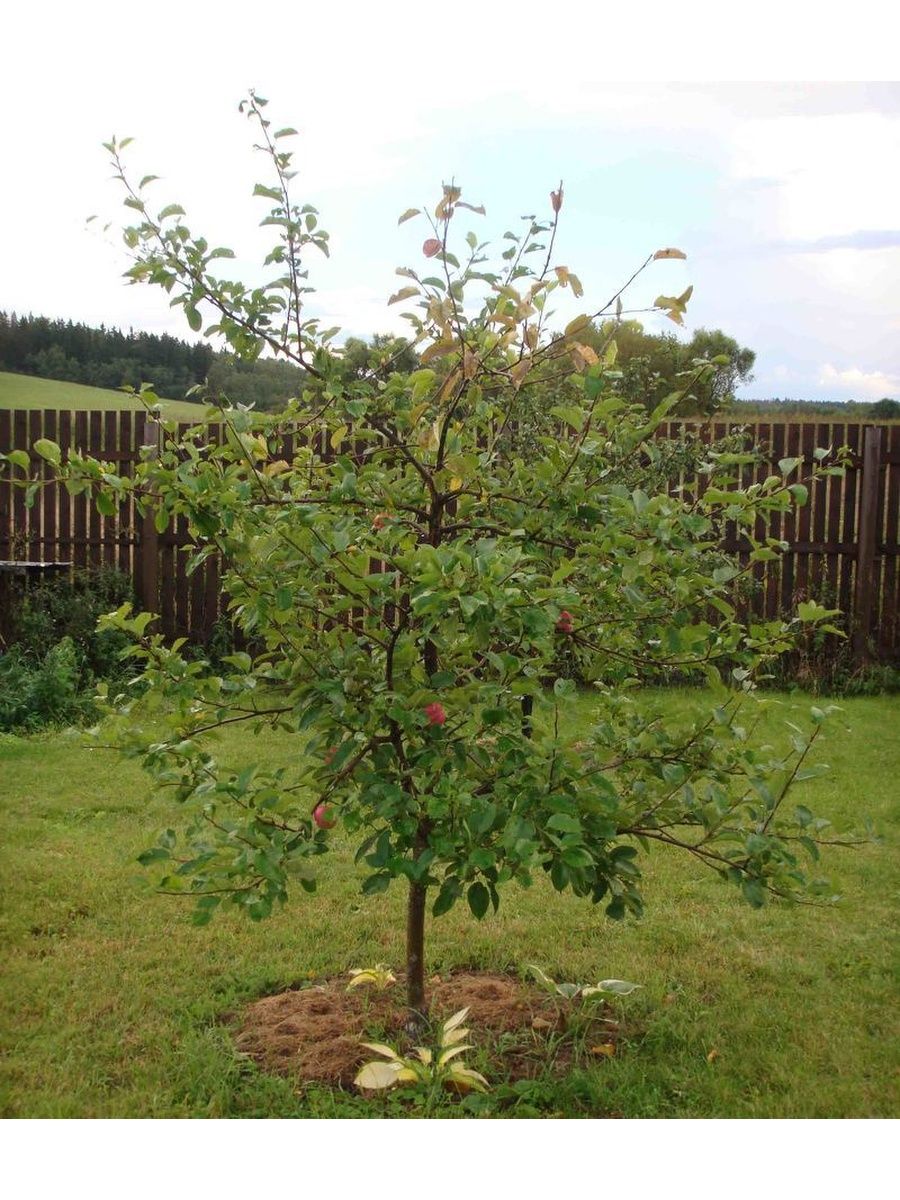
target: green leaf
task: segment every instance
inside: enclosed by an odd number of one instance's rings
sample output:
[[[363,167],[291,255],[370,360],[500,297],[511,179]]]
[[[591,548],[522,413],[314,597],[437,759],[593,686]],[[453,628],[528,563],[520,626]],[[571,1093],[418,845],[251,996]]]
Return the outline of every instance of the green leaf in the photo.
[[[467,900],[470,908],[475,917],[480,920],[484,917],[488,909],[490,902],[490,896],[487,887],[479,881],[477,881],[471,884],[467,892]]]
[[[362,892],[367,895],[379,894],[385,892],[389,887],[392,880],[392,875],[388,872],[380,872],[366,878],[362,885]]]
[[[277,189],[260,183],[257,183],[254,187],[252,195],[255,196],[266,198],[279,202],[283,199],[281,192]]]
[[[580,820],[576,817],[562,813],[556,813],[551,816],[547,822],[547,828],[564,833],[570,833],[581,834],[582,828]]]
[[[61,461],[61,450],[57,443],[49,439],[41,438],[35,441],[33,445],[34,451],[53,466],[59,466]],[[25,464],[27,467],[27,455]]]
[[[449,911],[455,904],[461,893],[461,886],[457,880],[447,880],[441,887],[432,907],[432,915],[437,918]]]
[[[797,505],[804,506],[808,503],[808,489],[804,484],[797,483],[790,486],[789,490]]]

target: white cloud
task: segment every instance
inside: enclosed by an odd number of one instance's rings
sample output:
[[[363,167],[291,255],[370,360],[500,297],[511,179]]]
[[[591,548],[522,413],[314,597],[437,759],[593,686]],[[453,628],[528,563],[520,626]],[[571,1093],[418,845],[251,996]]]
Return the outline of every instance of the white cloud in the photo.
[[[896,195],[900,177],[900,115],[871,112],[848,112],[828,115],[788,115],[746,121],[737,125],[729,139],[732,148],[731,175],[738,180],[768,180],[775,186],[766,198],[779,235],[788,238],[812,239],[862,230],[888,230],[896,222]]]
[[[835,399],[878,399],[884,397],[893,397],[900,394],[900,379],[877,370],[867,372],[857,367],[839,369],[829,363],[822,365],[818,381],[819,386],[832,390],[836,393]]]

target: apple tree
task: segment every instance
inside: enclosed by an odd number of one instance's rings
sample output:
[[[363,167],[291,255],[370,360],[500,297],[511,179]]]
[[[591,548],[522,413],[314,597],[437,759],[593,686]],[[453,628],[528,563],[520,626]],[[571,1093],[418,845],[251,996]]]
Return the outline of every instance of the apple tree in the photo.
[[[403,305],[418,363],[410,373],[382,360],[374,371],[349,372],[310,303],[309,260],[329,247],[315,208],[292,198],[291,129],[274,129],[261,96],[243,102],[272,175],[256,188],[275,238],[262,281],[250,286],[223,273],[233,252],[193,233],[180,205],[150,205],[151,176],[134,183],[123,165],[124,140],[107,145],[133,221],[124,231],[131,281],[165,288],[191,325],[247,359],[274,355],[303,369],[303,393],[275,416],[224,404],[208,412],[224,432],[213,440],[202,423],[183,436],[162,420],[163,439],[128,478],[116,466],[43,444],[71,491],[90,491],[108,512],[129,489],[160,529],[181,516],[193,540],[193,565],[220,555],[230,612],[246,646],[216,668],[154,631],[153,617],[122,608],[104,622],[130,635],[142,686],[121,708],[133,723],[147,709],[150,733],[128,735],[130,749],[185,809],[184,827],[166,831],[141,860],[161,870],[160,891],[193,897],[198,924],[227,904],[260,921],[296,889],[312,891],[336,822],[354,842],[369,897],[401,882],[408,892],[406,982],[411,1013],[424,1013],[424,923],[462,902],[480,920],[500,905],[502,884],[548,879],[619,918],[642,912],[640,857],[654,842],[681,849],[738,887],[749,904],[829,895],[815,868],[828,823],[786,802],[792,784],[816,770],[805,763],[823,714],[813,709],[811,729],[793,728],[785,751],[754,740],[755,678],[791,644],[799,622],[745,622],[735,601],[742,575],[782,550],[759,530],[808,495],[793,460],[763,482],[740,489],[736,475],[753,455],[710,450],[703,461],[704,491],[679,493],[655,483],[656,429],[685,393],[717,365],[697,360],[693,376],[649,413],[617,395],[615,331],[628,289],[684,254],[668,247],[650,254],[626,286],[562,324],[553,304],[584,300],[581,280],[554,256],[564,199],[562,184],[551,192],[546,216],[528,216],[504,234],[496,254],[479,231],[486,215],[451,182],[435,203],[399,217],[416,234],[390,305]],[[217,757],[211,732],[236,724],[296,733],[297,752],[235,768]],[[676,671],[703,676],[705,713],[690,720],[634,703],[632,685]],[[593,690],[597,714],[590,731],[573,734],[565,712],[577,687],[559,663],[570,662]],[[744,567],[718,551],[726,521],[739,530],[746,550]],[[578,337],[594,321],[611,321],[607,343],[593,349]],[[662,293],[650,307],[680,317],[689,296]],[[839,469],[822,451],[811,475]],[[827,622],[826,610],[807,605],[806,621]]]

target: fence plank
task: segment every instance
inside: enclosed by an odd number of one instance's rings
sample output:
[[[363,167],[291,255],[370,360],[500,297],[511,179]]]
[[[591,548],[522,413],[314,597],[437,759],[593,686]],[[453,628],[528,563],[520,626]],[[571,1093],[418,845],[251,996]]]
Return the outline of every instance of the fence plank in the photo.
[[[63,485],[57,485],[57,544],[55,557],[61,561],[73,561],[73,534],[71,520],[71,499],[67,488]],[[66,461],[72,442],[72,413],[68,410],[60,410],[58,414],[58,442],[63,452],[63,461]]]
[[[85,567],[89,560],[88,531],[88,497],[82,493],[72,497],[73,521],[73,550],[72,557],[77,567]],[[89,439],[89,424],[87,411],[78,411],[75,415],[75,446],[79,454],[89,454],[91,450]]]
[[[53,470],[49,463],[45,463],[43,471],[45,482],[40,495],[40,503],[42,514],[42,528],[41,561],[59,561],[63,557],[58,554],[57,533],[57,511],[60,486],[53,477]],[[54,410],[44,410],[43,415],[43,436],[53,441],[58,441],[57,414]]]
[[[883,653],[897,648],[900,634],[898,627],[898,610],[900,606],[900,566],[897,554],[890,552],[892,548],[897,548],[900,541],[900,423],[889,428],[886,475],[885,500],[886,515],[884,531],[884,541],[887,552],[883,561],[883,603],[879,623],[880,645]]]
[[[40,561],[42,553],[41,534],[41,497],[39,492],[34,498],[32,505],[27,510],[27,558],[32,561]],[[42,436],[42,410],[33,410],[28,413],[27,450]],[[47,465],[39,456],[32,454],[31,460],[32,466],[31,474],[44,477]]]
[[[878,491],[880,479],[880,463],[882,432],[880,428],[865,428],[859,504],[859,536],[858,540],[853,643],[854,656],[862,663],[868,656],[868,644],[873,606],[877,598],[876,582],[874,572],[877,531]]]
[[[12,556],[10,548],[12,539],[13,502],[13,478],[25,476],[20,468],[13,467],[0,473],[0,560],[10,560]],[[0,449],[8,453],[13,447],[13,427],[11,410],[0,410]]]

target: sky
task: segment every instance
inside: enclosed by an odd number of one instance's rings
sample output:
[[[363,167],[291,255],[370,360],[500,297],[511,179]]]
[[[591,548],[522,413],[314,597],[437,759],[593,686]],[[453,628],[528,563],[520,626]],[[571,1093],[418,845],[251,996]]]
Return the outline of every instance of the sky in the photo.
[[[627,298],[635,308],[694,285],[685,328],[720,328],[757,353],[755,377],[742,396],[840,400],[900,397],[900,84],[841,81],[879,68],[895,40],[888,17],[866,24],[867,0],[853,7],[857,20],[823,41],[784,5],[754,5],[754,19],[728,26],[724,6],[696,3],[680,15],[650,3],[621,20],[597,4],[491,6],[466,0],[440,8],[389,0],[379,5],[264,2],[254,8],[163,0],[149,9],[89,1],[77,6],[36,5],[7,19],[1,73],[5,96],[0,118],[6,182],[0,189],[0,309],[192,336],[164,293],[123,284],[126,255],[116,231],[125,218],[101,143],[113,135],[135,137],[126,159],[135,176],[158,174],[153,200],[183,203],[193,232],[236,249],[246,278],[258,279],[267,242],[257,225],[264,211],[249,193],[265,167],[237,103],[251,85],[267,98],[274,122],[295,127],[296,197],[316,205],[331,236],[331,260],[311,261],[311,310],[352,336],[405,329],[386,301],[397,285],[396,266],[420,264],[424,228],[396,220],[407,207],[435,203],[443,180],[455,179],[467,200],[488,210],[470,223],[479,236],[499,239],[523,212],[550,215],[549,193],[563,178],[566,192],[555,259],[579,274],[586,292],[579,306],[566,293],[557,308],[559,323],[602,304],[651,251],[676,245],[688,259],[655,263]],[[833,71],[832,82],[795,82],[776,76],[791,72],[810,80]],[[702,77],[729,65],[736,78],[714,83]],[[114,224],[109,234],[85,219],[95,213]],[[650,327],[674,329],[656,316]]]

